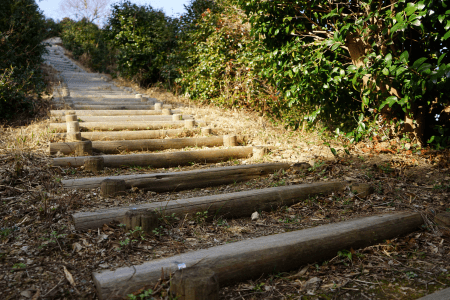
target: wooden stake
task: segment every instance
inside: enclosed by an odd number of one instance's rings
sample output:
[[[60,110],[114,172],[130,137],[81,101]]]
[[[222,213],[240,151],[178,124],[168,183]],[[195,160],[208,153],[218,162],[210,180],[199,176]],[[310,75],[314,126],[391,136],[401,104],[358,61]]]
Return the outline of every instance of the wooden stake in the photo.
[[[154,109],[157,110],[161,110],[162,108],[162,104],[160,103],[155,103],[154,105]]]
[[[172,117],[172,121],[178,121],[182,120],[182,115],[180,114],[173,114]]]
[[[237,139],[236,135],[232,134],[233,135],[227,135],[223,136],[223,143],[225,147],[232,147],[237,146]]]
[[[76,142],[75,145],[74,152],[75,156],[83,156],[92,155],[92,142],[90,141],[78,141],[80,142]]]
[[[195,125],[195,120],[191,119],[187,120],[185,120],[185,128],[189,129],[193,129]]]
[[[124,180],[114,179],[106,179],[101,182],[101,196],[104,197],[112,197],[125,194],[126,189],[126,185]]]
[[[210,127],[205,127],[201,128],[201,133],[204,135],[211,135],[212,130],[211,129]]]
[[[104,168],[104,158],[100,156],[98,156],[93,157],[89,157],[84,160],[84,170],[86,171],[90,171],[96,174]]]
[[[128,230],[132,230],[137,227],[141,227],[143,231],[150,233],[154,229],[158,227],[158,220],[159,214],[154,211],[150,210],[146,211],[137,211],[132,209],[129,211],[127,211],[124,217],[123,222]]]
[[[258,160],[263,159],[263,158],[266,153],[266,148],[261,146],[256,146],[254,147],[253,148],[253,159]]]
[[[80,141],[82,140],[81,133],[79,132],[69,132],[67,133],[66,134],[66,141],[69,142],[73,142]]]
[[[219,300],[219,279],[215,272],[209,268],[201,268],[191,267],[189,268],[184,268],[176,271],[171,281],[170,288],[172,295],[177,297],[178,300]]]
[[[73,122],[77,121],[77,116],[74,114],[69,114],[71,115],[67,115],[66,114],[65,119],[67,123],[69,122]]]
[[[162,109],[162,115],[172,115],[172,113],[170,109],[164,108],[166,109]]]
[[[67,132],[71,133],[80,132],[80,128],[79,123],[78,121],[72,121],[70,122],[66,122],[65,127],[63,123],[62,126],[58,126],[62,128],[66,127]],[[50,127],[51,129],[51,126]]]

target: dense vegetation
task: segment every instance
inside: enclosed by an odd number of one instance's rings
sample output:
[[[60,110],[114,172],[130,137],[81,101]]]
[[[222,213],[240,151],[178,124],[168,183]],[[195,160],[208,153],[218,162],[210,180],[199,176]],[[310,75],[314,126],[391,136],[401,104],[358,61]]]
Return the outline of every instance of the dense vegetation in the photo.
[[[102,29],[87,20],[75,21],[66,19],[61,22],[63,44],[92,69],[133,80],[144,86],[162,84],[176,92],[197,101],[257,110],[278,122],[295,128],[319,123],[333,131],[341,138],[351,141],[373,136],[383,139],[396,136],[412,142],[419,147],[431,142],[438,146],[449,145],[450,105],[449,95],[450,59],[446,54],[450,45],[450,9],[444,1],[426,0],[416,2],[401,0],[397,2],[368,0],[361,0],[347,3],[325,0],[303,1],[278,0],[270,1],[248,0],[192,0],[186,7],[186,13],[178,17],[168,17],[163,11],[125,1],[113,5],[107,24]]]
[[[56,28],[52,22],[45,19],[34,0],[2,0],[0,12],[0,120],[5,119],[9,119],[13,116],[21,112],[32,113],[33,107],[32,95],[39,95],[43,92],[45,88],[40,67],[45,47],[41,42],[47,37],[53,33],[49,28]]]

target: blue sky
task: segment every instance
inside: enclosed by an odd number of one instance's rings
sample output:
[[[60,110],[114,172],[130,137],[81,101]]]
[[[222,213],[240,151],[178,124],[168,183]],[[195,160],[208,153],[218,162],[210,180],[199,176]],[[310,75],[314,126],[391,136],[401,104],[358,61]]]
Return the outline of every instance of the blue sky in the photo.
[[[131,0],[131,2],[138,4],[143,4],[145,5],[150,4],[154,8],[162,8],[166,14],[170,16],[174,16],[184,13],[184,9],[183,4],[188,4],[190,0]],[[56,20],[60,20],[65,17],[58,12],[59,8],[59,5],[62,0],[36,0],[36,1],[40,8],[44,13],[46,17],[52,18]],[[119,2],[119,0],[111,0],[111,3]]]

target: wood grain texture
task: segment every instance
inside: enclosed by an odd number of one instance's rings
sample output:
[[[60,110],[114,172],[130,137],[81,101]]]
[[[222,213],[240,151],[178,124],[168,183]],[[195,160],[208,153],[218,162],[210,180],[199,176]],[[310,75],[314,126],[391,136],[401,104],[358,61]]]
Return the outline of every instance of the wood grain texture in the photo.
[[[102,105],[98,104],[92,105],[72,105],[71,103],[68,103],[64,104],[56,104],[52,106],[55,108],[62,108],[66,109],[66,106],[73,110],[154,110],[154,105],[116,105],[118,104],[110,105]],[[162,107],[171,108],[172,108],[172,105],[165,105]]]
[[[109,178],[116,178],[125,180],[127,188],[136,187],[143,190],[159,192],[176,191],[226,184],[245,181],[271,174],[281,169],[286,170],[291,166],[287,163],[269,163],[265,164],[258,164],[224,167],[187,171],[164,173],[145,174],[133,175],[125,175],[105,177],[93,177],[77,179],[62,180],[63,188],[90,189],[99,187],[102,180]]]
[[[162,111],[152,110],[76,110],[74,111],[77,116],[110,116],[133,115],[161,115]],[[51,110],[50,112],[52,117],[65,116],[65,110]],[[180,114],[182,111],[177,109],[171,111],[175,114]]]
[[[164,153],[144,154],[120,155],[104,155],[104,167],[135,166],[148,166],[156,168],[175,167],[182,165],[187,165],[193,162],[200,163],[215,163],[237,158],[246,158],[252,155],[252,147],[233,147],[235,148],[223,149],[212,149],[192,151],[184,151]],[[53,166],[66,166],[79,167],[84,165],[84,157],[63,157],[59,158],[53,158]]]
[[[149,139],[158,139],[166,137],[177,137],[181,135],[192,135],[192,131],[185,129],[165,129],[161,130],[150,130],[128,131],[115,131],[93,132],[81,132],[81,138],[94,141],[107,140],[126,140]],[[56,133],[52,135],[56,138],[66,138],[66,133]]]
[[[178,255],[167,258],[152,261],[136,266],[119,268],[114,271],[104,270],[106,271],[93,272],[93,279],[100,299],[121,299],[127,295],[142,288],[152,288],[160,278],[162,270],[167,277],[178,269],[178,264],[183,263],[188,267],[208,268],[217,274],[221,287],[245,280],[254,279],[264,275],[295,270],[306,264],[318,262],[334,257],[339,250],[352,248],[357,249],[379,243],[384,240],[407,234],[415,230],[424,223],[421,214],[414,212],[402,212],[404,213],[380,215],[362,218],[320,226],[313,228],[247,240]]]
[[[113,121],[107,122],[80,122],[79,126],[82,131],[92,131],[96,130],[98,131],[102,130],[107,131],[130,130],[142,130],[170,128],[177,128],[184,127],[185,125],[184,121],[171,121],[134,121],[126,122],[128,121],[114,122]],[[66,123],[50,123],[49,128],[56,132],[64,132],[67,130]]]
[[[132,121],[130,122],[141,121],[172,121],[172,115],[132,115],[110,116],[93,116],[77,115],[76,117],[80,122],[125,122]],[[60,123],[65,123],[66,121],[65,117],[61,117],[55,116],[57,117],[51,117],[50,120],[51,122]],[[191,119],[194,117],[191,115],[181,115],[183,116],[177,120]]]
[[[156,151],[170,149],[180,149],[188,147],[214,147],[223,145],[223,140],[222,136],[218,136],[214,137],[189,138],[169,139],[156,139],[136,140],[114,141],[92,141],[92,150],[95,152],[107,154],[118,154],[124,151]],[[65,143],[51,143],[49,147],[49,154],[55,154],[58,152],[65,154],[72,154],[76,143],[67,142]]]
[[[284,205],[290,206],[313,196],[321,194],[325,195],[334,192],[341,191],[350,184],[346,182],[326,182],[324,183],[316,183],[277,187],[207,196],[175,200],[168,202],[155,202],[146,204],[123,207],[103,209],[92,212],[80,212],[72,215],[73,221],[77,230],[93,229],[100,228],[103,224],[107,224],[113,221],[117,221],[121,222],[126,212],[130,210],[137,211],[156,211],[163,215],[169,215],[173,214],[183,217],[187,214],[194,214],[200,211],[208,211],[208,216],[223,216],[227,218],[249,216],[256,211],[267,211]],[[369,185],[362,185],[363,189],[370,189]]]

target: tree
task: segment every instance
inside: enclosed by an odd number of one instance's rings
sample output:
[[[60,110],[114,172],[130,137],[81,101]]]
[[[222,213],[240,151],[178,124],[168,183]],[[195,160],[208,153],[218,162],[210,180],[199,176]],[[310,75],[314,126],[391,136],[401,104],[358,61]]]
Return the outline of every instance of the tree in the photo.
[[[77,20],[85,19],[90,22],[101,21],[109,15],[109,10],[110,0],[61,0],[59,8],[61,12],[67,16],[72,17]]]
[[[304,108],[304,115],[311,121],[320,119],[331,126],[349,129],[357,127],[352,138],[359,138],[366,133],[365,120],[377,114],[386,120],[403,120],[399,123],[405,133],[411,133],[418,143],[423,143],[434,134],[442,136],[450,124],[443,124],[444,120],[435,116],[443,114],[450,104],[449,97],[450,57],[446,56],[450,43],[450,11],[446,1],[364,0],[347,1],[323,0],[306,1],[302,0],[276,0],[270,1],[238,0],[250,19],[254,35],[266,45],[265,60],[261,75],[270,80],[283,93],[285,106],[299,106]]]

